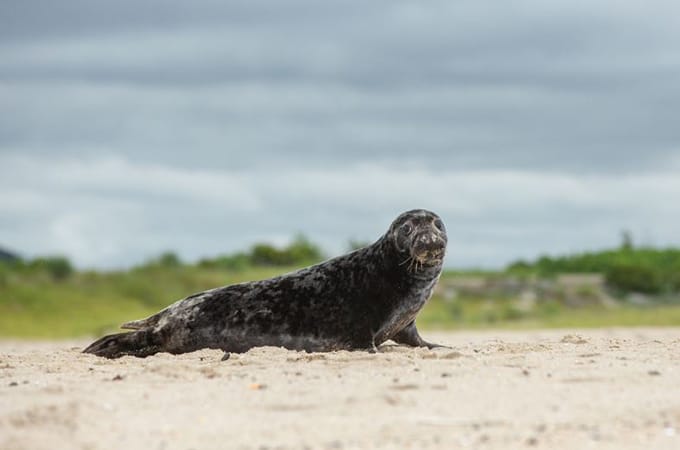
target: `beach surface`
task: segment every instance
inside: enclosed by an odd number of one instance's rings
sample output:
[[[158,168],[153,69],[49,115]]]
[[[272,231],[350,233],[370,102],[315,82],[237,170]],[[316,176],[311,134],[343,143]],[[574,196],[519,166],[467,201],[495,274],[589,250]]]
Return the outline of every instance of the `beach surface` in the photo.
[[[130,357],[108,360],[79,353],[88,341],[0,341],[0,450],[81,449],[257,449],[466,448],[499,449],[530,448],[559,449],[680,449],[680,328],[625,328],[596,330],[423,332],[425,338],[452,347],[428,350],[385,344],[378,353],[342,352],[310,354],[269,347],[255,349],[222,362],[220,351],[206,350],[178,356],[162,354],[144,359]]]

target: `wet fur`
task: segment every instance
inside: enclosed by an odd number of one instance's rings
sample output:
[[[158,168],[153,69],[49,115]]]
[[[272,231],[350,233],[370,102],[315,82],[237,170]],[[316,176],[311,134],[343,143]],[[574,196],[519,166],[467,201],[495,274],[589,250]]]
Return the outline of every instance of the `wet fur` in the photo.
[[[430,296],[441,272],[443,253],[446,243],[446,233],[432,225],[438,218],[433,212],[414,210],[403,214],[394,221],[388,232],[372,245],[342,256],[279,277],[227,286],[195,294],[177,302],[149,318],[126,323],[122,326],[136,331],[105,336],[86,348],[84,352],[111,358],[127,355],[143,357],[159,352],[182,353],[205,348],[221,349],[227,352],[243,352],[253,347],[268,345],[308,351],[322,351],[362,349],[373,350],[388,339],[410,345],[433,346],[421,339],[415,327],[415,317]],[[442,257],[429,264],[417,255],[435,251]],[[430,241],[425,237],[416,242],[419,236],[431,236]],[[413,233],[404,233],[412,225]]]

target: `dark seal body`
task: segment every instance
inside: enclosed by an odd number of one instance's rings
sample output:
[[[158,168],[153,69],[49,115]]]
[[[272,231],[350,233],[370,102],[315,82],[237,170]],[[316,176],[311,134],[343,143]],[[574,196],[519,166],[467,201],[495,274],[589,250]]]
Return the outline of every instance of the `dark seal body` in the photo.
[[[414,346],[435,346],[422,340],[415,327],[415,317],[430,297],[441,272],[446,243],[446,234],[439,216],[424,210],[414,210],[400,215],[393,223],[388,232],[372,245],[310,267],[270,279],[237,284],[214,289],[192,295],[145,319],[126,323],[122,327],[136,331],[105,336],[88,347],[85,352],[112,358],[128,355],[143,357],[159,352],[182,353],[205,348],[221,349],[227,352],[243,352],[255,346],[279,346],[294,350],[321,351],[364,349],[371,351],[388,339]]]

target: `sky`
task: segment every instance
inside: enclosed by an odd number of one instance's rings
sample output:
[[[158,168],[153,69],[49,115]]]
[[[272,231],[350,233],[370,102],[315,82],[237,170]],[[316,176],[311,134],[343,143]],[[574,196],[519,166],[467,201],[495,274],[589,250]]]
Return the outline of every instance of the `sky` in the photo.
[[[401,211],[427,208],[441,215],[449,232],[447,267],[497,268],[521,258],[618,246],[622,230],[630,230],[639,245],[680,246],[680,3],[675,0],[638,2],[602,1],[381,1],[193,1],[7,0],[0,3],[0,246],[27,257],[61,253],[83,268],[126,268],[171,249],[188,261],[244,249],[258,241],[283,245],[302,232],[332,257],[347,250],[349,240],[374,241]]]

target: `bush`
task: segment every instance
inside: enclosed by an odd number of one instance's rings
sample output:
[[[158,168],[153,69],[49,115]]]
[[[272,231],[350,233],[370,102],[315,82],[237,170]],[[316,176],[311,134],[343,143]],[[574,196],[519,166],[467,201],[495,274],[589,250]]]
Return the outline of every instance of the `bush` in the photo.
[[[43,270],[49,273],[54,280],[63,280],[71,276],[74,270],[69,260],[64,257],[56,256],[54,257],[44,257],[33,260],[29,265],[29,269]]]
[[[281,250],[269,244],[257,244],[252,247],[250,254],[251,260],[253,265],[274,266],[299,265],[315,262],[322,259],[322,255],[320,249],[301,235],[298,235],[291,244]]]
[[[9,272],[9,271],[6,264],[2,263],[0,263],[0,287],[6,286],[8,284]]]
[[[182,262],[176,253],[171,251],[167,251],[154,258],[147,261],[143,264],[134,268],[137,270],[146,270],[160,268],[174,268],[182,266]]]
[[[680,249],[673,248],[661,249],[642,247],[633,247],[629,238],[625,238],[620,249],[589,252],[555,257],[543,256],[533,262],[519,261],[513,263],[506,268],[507,272],[515,274],[533,274],[548,277],[561,273],[603,273],[610,287],[622,293],[635,292],[650,294],[680,293]]]
[[[679,270],[671,272],[668,278],[668,282],[669,290],[673,292],[680,292],[680,270]]]
[[[204,268],[221,269],[225,269],[233,271],[242,271],[247,269],[252,266],[250,256],[245,253],[235,253],[237,254],[219,256],[213,259],[204,259],[199,261],[198,265]]]
[[[639,265],[620,264],[610,267],[605,273],[605,282],[611,288],[622,293],[629,293],[634,292],[646,294],[657,294],[661,292],[663,288],[663,280],[659,273],[651,268]]]
[[[177,267],[182,264],[180,259],[175,252],[168,251],[160,255],[157,262],[159,266],[166,267]]]
[[[321,260],[323,256],[318,246],[312,243],[303,235],[298,235],[288,247],[283,251],[287,253],[291,263],[300,264],[314,262]]]
[[[528,272],[531,268],[531,264],[528,262],[524,260],[518,260],[514,262],[507,266],[506,270],[513,273],[517,272],[521,273]]]
[[[290,263],[288,256],[284,251],[280,250],[269,244],[255,244],[251,250],[251,258],[254,265],[275,266],[286,265]]]
[[[253,266],[291,266],[295,265],[299,266],[317,262],[323,258],[323,256],[318,246],[312,243],[302,235],[298,235],[289,245],[283,248],[278,248],[272,245],[264,243],[259,243],[252,246],[249,252],[245,253],[242,252],[229,255],[224,255],[211,259],[204,259],[199,262],[199,266],[209,268],[219,268],[237,271],[245,270]]]

